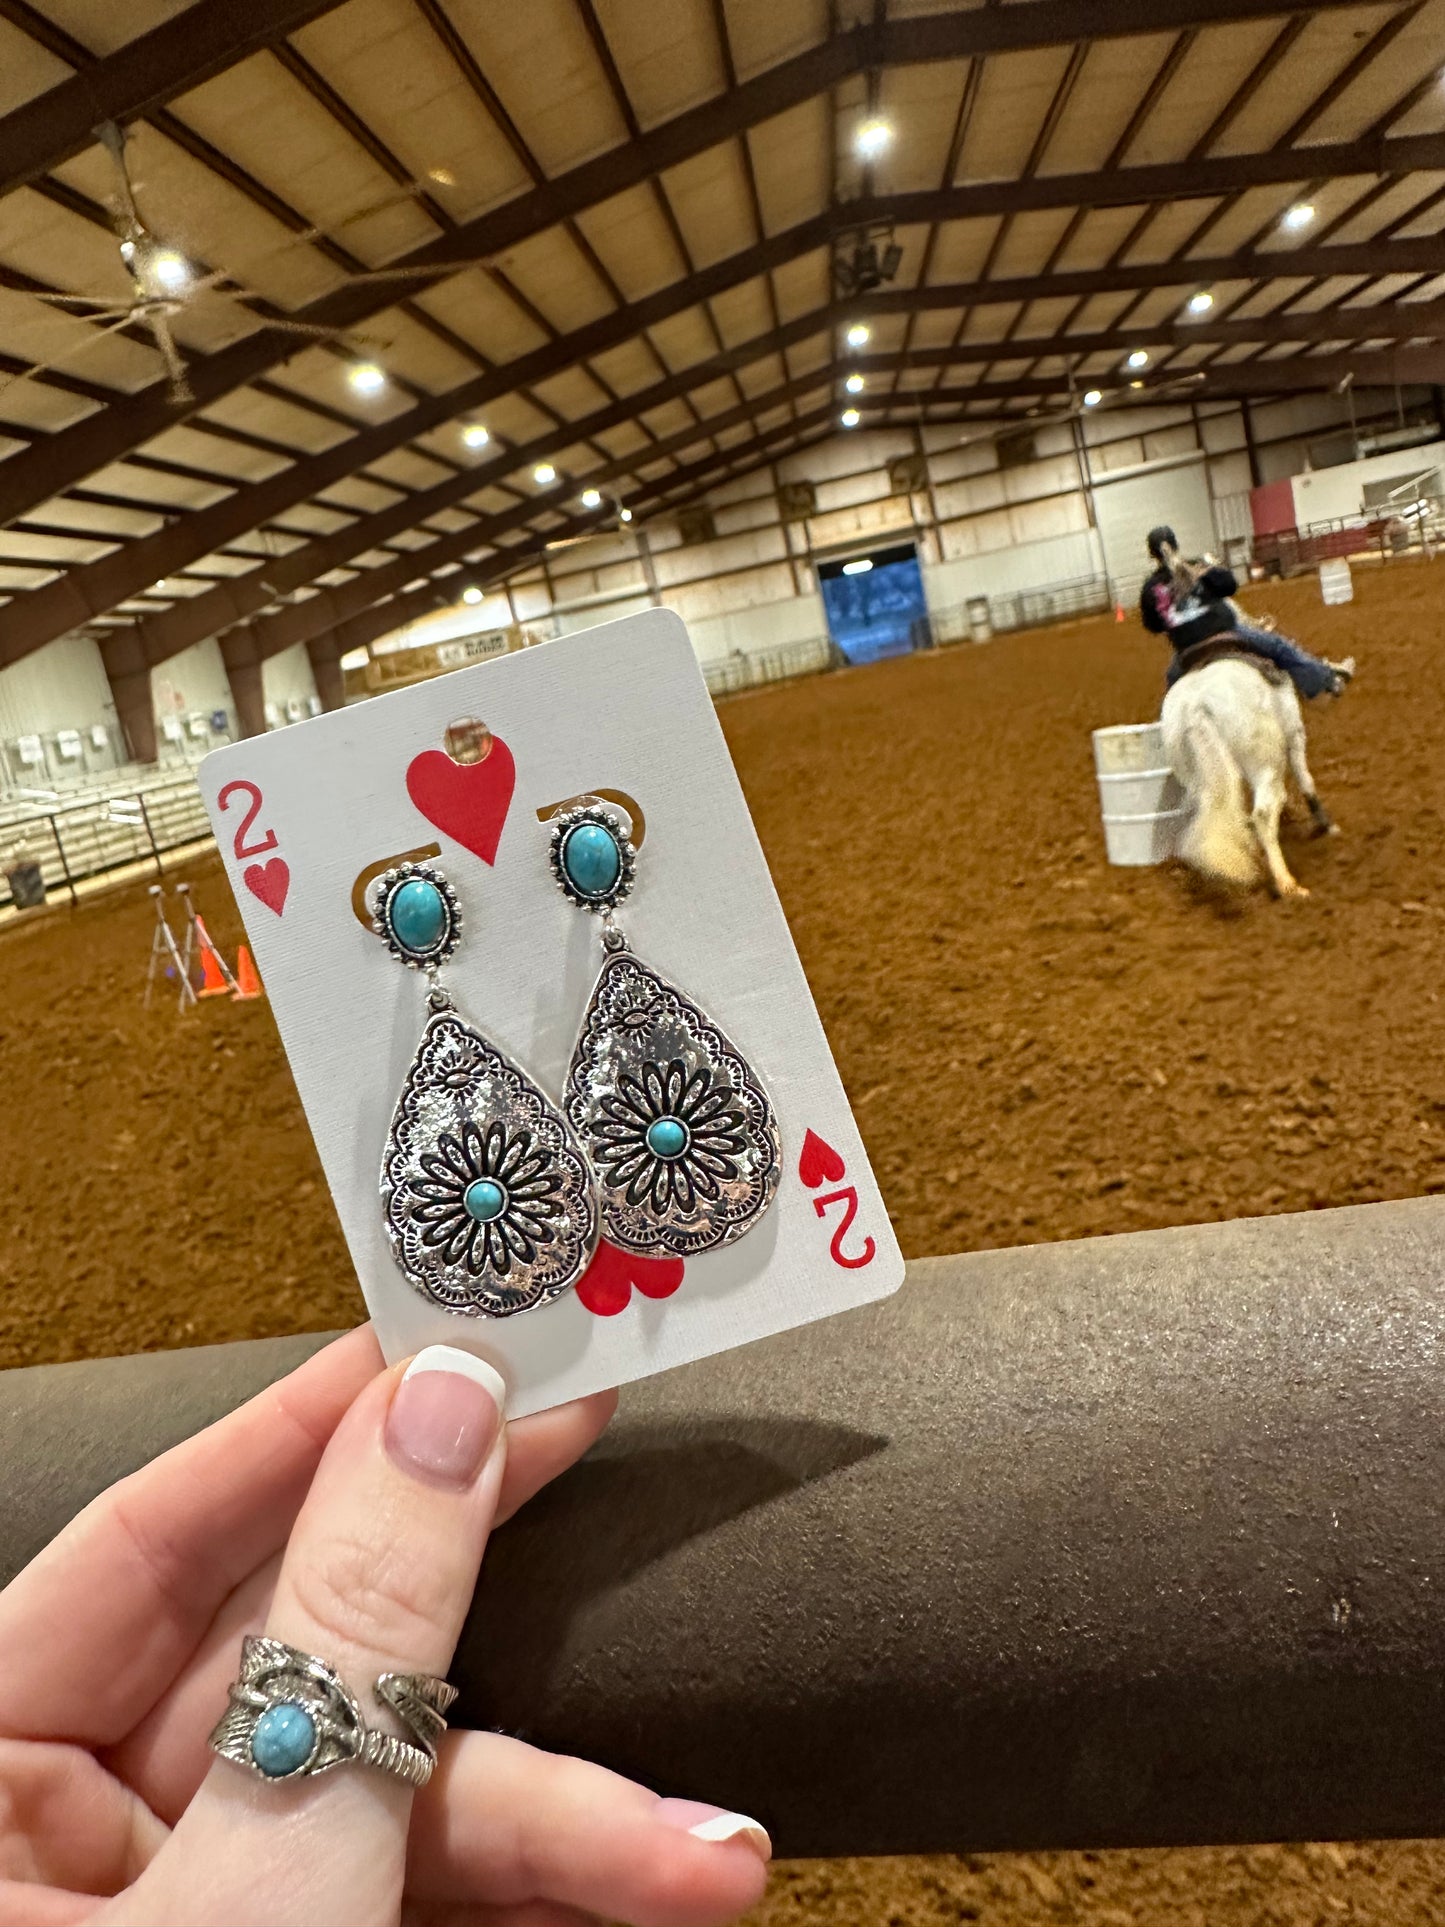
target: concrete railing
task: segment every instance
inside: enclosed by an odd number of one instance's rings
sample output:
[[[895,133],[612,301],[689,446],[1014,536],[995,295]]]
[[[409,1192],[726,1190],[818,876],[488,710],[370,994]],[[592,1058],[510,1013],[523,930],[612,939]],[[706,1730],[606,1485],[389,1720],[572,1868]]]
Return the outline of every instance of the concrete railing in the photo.
[[[597,1449],[496,1536],[455,1669],[462,1718],[596,1758],[662,1788],[758,1813],[786,1855],[1436,1834],[1445,1828],[1445,1675],[1441,1666],[1445,1525],[1445,1200],[1421,1200],[939,1259],[914,1264],[898,1297],[627,1389],[618,1419]],[[13,1572],[103,1486],[263,1386],[321,1341],[299,1338],[0,1374],[0,1452],[8,1484],[0,1567]]]

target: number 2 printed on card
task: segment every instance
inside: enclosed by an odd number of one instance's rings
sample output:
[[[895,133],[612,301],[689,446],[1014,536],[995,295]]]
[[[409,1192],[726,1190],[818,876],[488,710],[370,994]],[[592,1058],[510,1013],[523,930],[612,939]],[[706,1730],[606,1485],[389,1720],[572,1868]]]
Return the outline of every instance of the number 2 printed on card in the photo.
[[[217,809],[229,814],[234,800],[249,799],[233,836],[233,853],[238,861],[256,858],[277,847],[278,839],[274,829],[267,829],[254,840],[248,841],[252,828],[263,807],[262,791],[249,780],[237,779],[226,784],[217,795]],[[241,873],[241,880],[252,895],[278,916],[283,914],[290,881],[289,864],[278,854],[265,862],[250,861]]]

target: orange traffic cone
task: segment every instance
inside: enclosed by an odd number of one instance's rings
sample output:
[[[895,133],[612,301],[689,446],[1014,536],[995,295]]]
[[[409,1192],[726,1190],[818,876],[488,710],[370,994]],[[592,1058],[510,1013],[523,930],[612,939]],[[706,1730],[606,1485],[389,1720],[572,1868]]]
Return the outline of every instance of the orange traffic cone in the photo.
[[[250,950],[242,944],[238,950],[237,973],[238,985],[235,995],[240,1000],[256,999],[264,996],[263,988],[256,971]]]
[[[203,970],[203,983],[197,994],[201,998],[230,994],[235,986],[227,979],[219,957],[201,919],[197,916],[196,924],[200,939],[200,951]]]
[[[1127,620],[1124,606],[1116,604],[1115,609],[1115,619],[1116,623],[1123,623]]]

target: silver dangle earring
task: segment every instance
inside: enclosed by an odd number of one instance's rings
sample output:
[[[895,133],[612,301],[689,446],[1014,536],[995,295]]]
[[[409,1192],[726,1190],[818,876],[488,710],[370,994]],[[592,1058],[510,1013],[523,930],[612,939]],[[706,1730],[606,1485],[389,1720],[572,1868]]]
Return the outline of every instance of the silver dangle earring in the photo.
[[[731,1243],[751,1230],[773,1202],[780,1178],[780,1137],[771,1101],[755,1071],[707,1013],[632,952],[613,912],[633,888],[636,853],[618,814],[590,803],[560,815],[551,833],[550,856],[557,883],[569,901],[600,916],[604,956],[572,1057],[563,1106],[596,1172],[604,1237],[622,1249],[641,1254],[693,1255]]]
[[[455,892],[437,865],[406,863],[382,875],[376,894],[372,927],[402,964],[428,976],[428,1017],[388,1132],[380,1183],[387,1235],[399,1270],[419,1293],[452,1313],[506,1317],[553,1301],[578,1281],[595,1253],[599,1232],[597,1201],[585,1155],[568,1121],[531,1078],[458,1014],[437,973],[460,943],[462,919]]]

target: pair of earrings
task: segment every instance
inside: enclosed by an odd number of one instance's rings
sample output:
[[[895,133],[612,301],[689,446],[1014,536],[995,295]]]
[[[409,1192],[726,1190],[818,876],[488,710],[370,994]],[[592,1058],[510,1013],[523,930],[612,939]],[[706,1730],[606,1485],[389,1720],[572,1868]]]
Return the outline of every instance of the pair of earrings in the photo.
[[[457,1011],[438,974],[461,940],[462,913],[452,884],[434,863],[402,864],[380,878],[372,925],[400,962],[428,976],[427,1021],[392,1119],[380,1174],[385,1226],[395,1260],[410,1284],[428,1299],[455,1313],[504,1317],[553,1301],[581,1279],[602,1237],[634,1254],[684,1256],[727,1245],[751,1229],[773,1201],[780,1177],[780,1139],[771,1101],[754,1071],[706,1012],[633,952],[613,913],[633,889],[637,854],[618,814],[590,803],[559,816],[550,835],[550,862],[559,888],[572,903],[599,916],[604,958],[574,1047],[561,1106]]]

